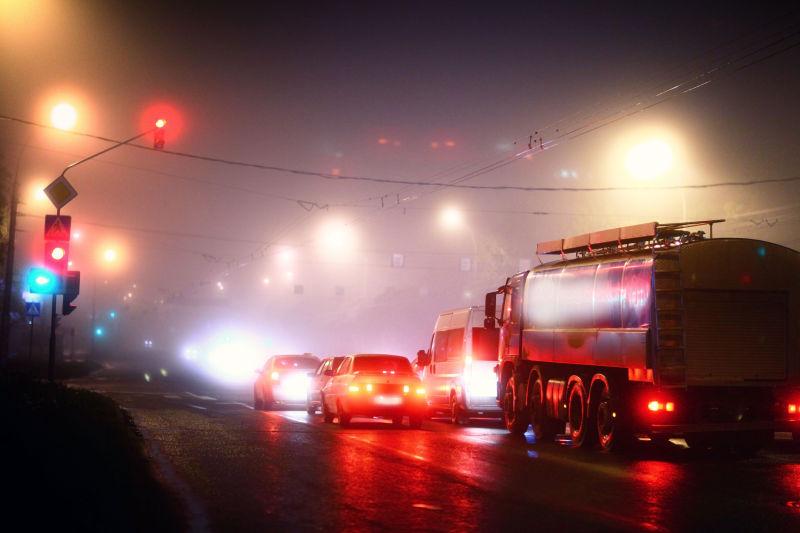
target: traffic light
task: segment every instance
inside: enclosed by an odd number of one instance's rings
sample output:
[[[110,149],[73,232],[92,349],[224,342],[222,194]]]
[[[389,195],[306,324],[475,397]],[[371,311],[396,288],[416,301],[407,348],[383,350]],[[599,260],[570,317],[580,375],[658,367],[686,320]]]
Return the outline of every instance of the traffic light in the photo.
[[[154,132],[154,142],[153,147],[158,150],[163,149],[165,144],[165,135],[164,128],[166,125],[166,121],[164,118],[156,120],[155,124],[156,128]]]
[[[69,257],[69,246],[71,222],[71,217],[67,216],[51,215],[47,215],[45,219],[45,230],[44,234],[45,246],[44,264],[47,269],[59,276],[66,276],[68,267]]]
[[[80,285],[80,271],[68,271],[65,279],[65,283],[62,304],[62,315],[67,316],[78,307],[70,304],[79,295]]]
[[[47,269],[41,267],[37,267],[32,269],[28,272],[27,281],[28,291],[35,294],[59,294],[63,288],[63,284],[62,277]]]

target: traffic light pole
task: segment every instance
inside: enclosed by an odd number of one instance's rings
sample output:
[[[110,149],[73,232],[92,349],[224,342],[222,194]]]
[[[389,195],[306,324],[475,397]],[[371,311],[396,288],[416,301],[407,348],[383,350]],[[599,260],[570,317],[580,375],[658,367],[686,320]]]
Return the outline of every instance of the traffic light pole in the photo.
[[[57,300],[57,294],[53,294],[51,302],[51,318],[49,343],[48,366],[48,381],[53,382],[55,378],[55,362],[56,340],[56,336],[57,316],[56,312]]]
[[[30,320],[29,343],[28,357],[29,363],[32,362],[33,339],[34,337],[34,322],[35,318],[31,316]]]

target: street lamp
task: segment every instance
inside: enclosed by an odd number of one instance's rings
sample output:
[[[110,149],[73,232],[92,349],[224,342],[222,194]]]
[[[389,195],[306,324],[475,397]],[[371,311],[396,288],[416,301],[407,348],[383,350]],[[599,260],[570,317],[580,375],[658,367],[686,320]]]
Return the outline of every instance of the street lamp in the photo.
[[[648,181],[663,177],[672,169],[674,161],[673,151],[669,144],[661,139],[653,138],[635,145],[628,151],[625,162],[625,166],[629,174],[633,177],[640,180]]]
[[[56,128],[67,131],[73,129],[77,122],[78,115],[76,109],[70,103],[62,102],[52,108],[50,116],[51,124]]]
[[[118,258],[118,253],[116,249],[108,248],[103,251],[103,261],[110,264],[116,262]]]
[[[440,222],[443,227],[448,230],[454,230],[462,227],[464,220],[463,214],[457,207],[450,206],[443,209],[440,214]]]

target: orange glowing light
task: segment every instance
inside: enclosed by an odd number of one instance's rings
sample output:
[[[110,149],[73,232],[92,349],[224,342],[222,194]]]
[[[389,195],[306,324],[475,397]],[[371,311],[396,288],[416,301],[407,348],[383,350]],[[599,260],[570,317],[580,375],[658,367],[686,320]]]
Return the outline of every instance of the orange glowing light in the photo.
[[[158,119],[157,121],[156,119],[155,126],[158,128],[162,128],[166,126],[167,122],[165,119]]]
[[[56,247],[52,249],[51,253],[51,257],[55,260],[62,260],[66,253],[63,247]]]
[[[331,174],[334,176],[339,176],[340,174],[340,169],[338,168],[334,168],[331,170]]]
[[[798,411],[798,405],[796,404],[788,404],[787,410],[789,414],[796,414]]]
[[[674,412],[675,408],[675,406],[673,402],[666,402],[665,406],[665,410],[668,412]]]
[[[348,391],[351,393],[357,393],[360,391],[360,387],[357,385],[349,385],[348,387]]]
[[[430,143],[430,147],[433,149],[437,149],[439,147],[439,143],[435,141],[433,141]]]
[[[65,102],[61,102],[53,107],[50,117],[51,119],[51,124],[55,127],[62,130],[71,130],[76,126],[78,116],[75,107],[70,104]]]
[[[448,140],[444,143],[446,147],[450,148],[455,147],[456,143],[455,142],[451,140]]]
[[[410,392],[410,386],[408,385],[404,385],[403,388],[403,393],[406,394]]]
[[[378,144],[384,145],[388,144],[389,140],[386,138],[379,138],[378,140]]]
[[[661,409],[661,405],[658,401],[654,400],[648,403],[648,409],[653,412],[657,412]]]
[[[367,392],[372,392],[373,388],[373,385],[371,383],[367,383],[369,384],[366,384],[365,388]]]
[[[275,371],[271,373],[271,379],[275,381],[278,381],[280,377],[279,373],[276,371]]]

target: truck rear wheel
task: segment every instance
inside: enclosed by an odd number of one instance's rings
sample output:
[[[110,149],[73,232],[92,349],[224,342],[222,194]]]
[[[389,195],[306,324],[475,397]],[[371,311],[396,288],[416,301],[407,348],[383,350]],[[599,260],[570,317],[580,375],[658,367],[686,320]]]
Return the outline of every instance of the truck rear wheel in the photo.
[[[586,391],[581,381],[576,381],[570,390],[568,404],[568,411],[569,433],[573,447],[582,447],[591,445],[591,436],[593,429],[587,413]]]
[[[621,439],[618,433],[616,414],[613,409],[611,394],[607,386],[602,385],[602,390],[597,392],[597,403],[594,409],[598,445],[602,451],[610,451],[618,447]]]
[[[512,435],[521,436],[525,433],[529,424],[529,416],[524,406],[521,401],[515,401],[515,380],[512,376],[507,382],[503,400],[503,404],[504,422],[507,429]]]

